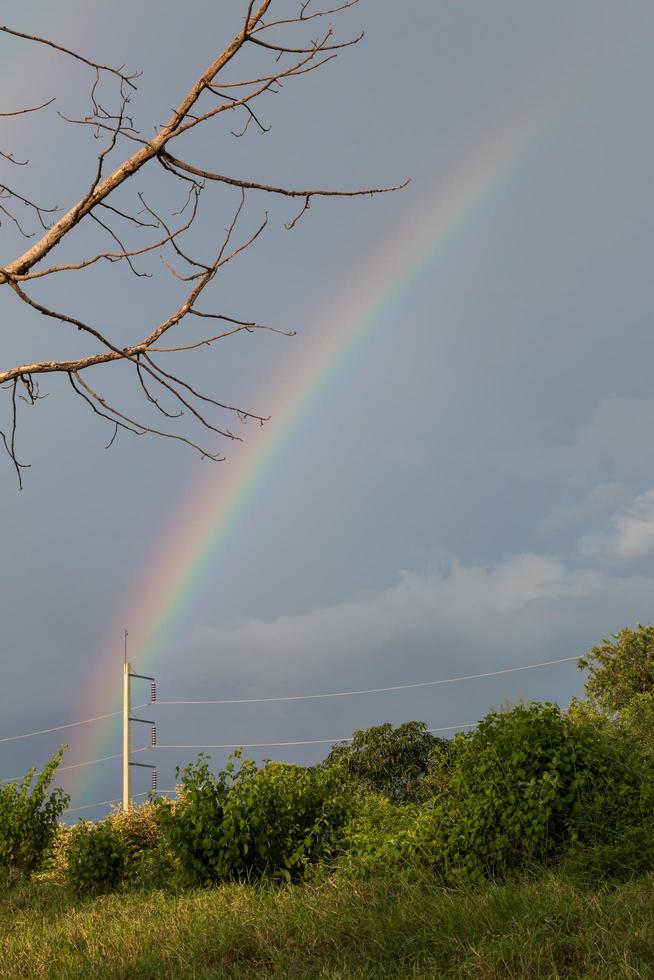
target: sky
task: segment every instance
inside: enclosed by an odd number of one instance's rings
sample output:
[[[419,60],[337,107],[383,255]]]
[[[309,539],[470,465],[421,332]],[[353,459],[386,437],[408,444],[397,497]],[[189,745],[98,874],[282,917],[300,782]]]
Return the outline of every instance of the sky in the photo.
[[[116,710],[120,705],[124,628],[134,669],[156,674],[161,700],[256,698],[393,686],[579,656],[614,630],[650,620],[654,589],[654,412],[651,262],[654,140],[647,97],[654,83],[654,11],[648,2],[481,0],[431,3],[364,0],[340,21],[341,34],[365,28],[365,39],[319,72],[296,80],[260,106],[271,131],[234,138],[232,117],[188,138],[184,157],[214,170],[290,186],[363,187],[412,180],[397,194],[350,200],[317,200],[291,232],[294,203],[250,195],[242,228],[252,230],[267,208],[270,222],[262,237],[212,286],[204,307],[296,330],[296,336],[241,335],[183,361],[187,375],[216,397],[273,417],[264,427],[239,426],[244,444],[220,443],[227,460],[215,465],[166,440],[122,435],[105,451],[111,431],[54,376],[42,384],[49,398],[20,412],[19,452],[30,465],[20,492],[8,459],[0,458],[2,678],[0,739]],[[161,744],[220,744],[338,739],[368,725],[418,719],[433,727],[467,725],[507,701],[522,698],[567,702],[584,688],[574,662],[436,687],[312,701],[154,707]],[[49,3],[26,1],[2,15],[13,28],[50,37],[101,62],[142,70],[131,107],[142,133],[151,133],[238,26],[237,5],[196,0],[88,5],[60,0],[55,19]],[[70,206],[89,183],[98,146],[88,128],[68,125],[57,115],[86,112],[90,72],[52,52],[0,35],[1,111],[58,97],[43,113],[3,121],[0,149],[31,159],[21,171],[0,159],[1,178],[53,205]],[[144,280],[113,264],[32,287],[34,296],[99,323],[121,341],[167,313],[180,298],[182,288],[154,256]],[[42,764],[65,737],[68,765],[121,751],[119,719],[0,744],[0,779]],[[3,369],[27,357],[63,356],[80,341],[58,324],[40,322],[3,291],[0,336]],[[120,759],[61,773],[75,808],[120,796]],[[208,255],[233,212],[235,193],[210,188],[192,245]],[[182,202],[180,189],[148,169],[131,189],[171,211]],[[252,755],[312,764],[329,750],[322,744],[251,750]],[[62,260],[103,247],[102,232],[87,222],[61,248]],[[156,761],[162,788],[195,752],[163,749],[137,758]],[[95,376],[99,384],[141,410],[126,374],[110,368]],[[1,265],[25,249],[10,222],[0,225]],[[234,518],[225,537],[214,541],[228,487]],[[205,552],[202,566],[185,575],[184,541]],[[136,770],[134,792],[148,789],[147,773]],[[8,395],[2,391],[0,428],[6,428]],[[143,613],[147,595],[163,628]],[[107,805],[73,813],[100,816]]]

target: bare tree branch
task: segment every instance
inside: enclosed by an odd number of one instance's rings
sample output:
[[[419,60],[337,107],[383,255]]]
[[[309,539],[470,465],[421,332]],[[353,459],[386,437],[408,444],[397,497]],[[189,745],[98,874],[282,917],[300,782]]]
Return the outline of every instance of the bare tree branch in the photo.
[[[256,101],[284,91],[286,79],[299,78],[323,66],[360,41],[364,32],[340,42],[323,20],[358,6],[359,0],[334,0],[334,5],[313,10],[310,0],[298,0],[297,16],[271,16],[276,0],[243,0],[243,15],[230,42],[214,57],[180,99],[167,121],[148,136],[136,129],[130,106],[138,73],[100,63],[58,42],[0,24],[0,34],[53,50],[91,69],[89,114],[77,119],[59,109],[61,121],[90,128],[100,147],[91,160],[90,181],[77,200],[64,211],[42,205],[29,194],[0,183],[0,220],[34,242],[0,268],[0,284],[45,324],[56,347],[60,334],[65,335],[67,356],[38,357],[13,366],[0,366],[0,386],[9,392],[9,424],[0,435],[21,487],[24,464],[17,454],[18,404],[34,405],[41,399],[37,379],[44,375],[66,375],[72,389],[88,409],[111,425],[110,447],[120,431],[175,440],[214,461],[225,458],[217,448],[200,443],[192,433],[197,427],[220,439],[241,440],[214,414],[227,413],[242,423],[252,420],[262,424],[269,418],[220,399],[179,373],[175,355],[208,347],[235,334],[267,331],[289,337],[296,333],[253,320],[198,309],[196,305],[224,267],[252,247],[267,226],[268,214],[244,235],[239,230],[246,216],[246,192],[253,191],[301,201],[303,207],[285,227],[291,228],[307,213],[314,197],[352,197],[395,192],[408,183],[358,189],[298,188],[217,172],[210,166],[190,164],[173,152],[170,146],[191,130],[218,120],[225,112],[244,113],[244,122],[230,131],[240,139],[255,125],[261,133],[269,131],[268,113],[260,113]],[[184,287],[175,309],[153,324],[142,323],[136,307],[116,293],[114,306],[98,303],[105,326],[94,313],[84,319],[47,298],[48,284],[60,274],[105,269],[124,262],[140,282],[156,273],[155,255]],[[222,235],[208,256],[200,254],[194,229],[220,187],[241,192]],[[157,165],[166,186],[182,181],[184,201],[176,211],[157,202],[147,186],[126,198],[137,174],[145,175],[150,164]],[[90,249],[82,231],[82,257],[46,264],[45,258],[77,228],[91,229],[91,222],[112,240],[107,249]],[[123,364],[118,399],[100,392],[87,376],[101,365]],[[195,339],[182,329],[192,320],[221,320],[224,330]],[[122,402],[130,395],[139,398],[147,411],[165,420],[165,426],[134,418]],[[38,104],[0,113],[0,117],[33,117],[55,101],[55,95]],[[248,74],[239,78],[233,68],[243,50],[249,51]],[[324,27],[317,39],[295,34],[322,20]],[[22,168],[29,162],[0,149],[0,159]],[[42,226],[37,236],[23,217],[23,210]],[[120,151],[127,153],[120,163],[112,162]],[[286,43],[285,31],[292,31],[293,40]],[[81,349],[75,338],[85,338]]]
[[[23,108],[16,110],[5,112],[0,112],[0,117],[4,118],[29,114],[40,110],[50,105],[55,101],[55,96],[45,102],[33,107]]]
[[[70,49],[56,43],[51,40],[34,35],[30,35],[13,29],[6,25],[0,25],[0,32],[25,40],[43,45],[54,49],[98,71],[104,71],[116,76],[135,90],[136,86],[132,82],[139,74],[127,75],[122,68],[116,68],[100,64],[92,61]]]
[[[183,162],[163,150],[159,157],[171,166],[204,179],[216,181],[244,189],[252,189],[289,197],[311,198],[315,196],[326,197],[352,197],[388,193],[402,189],[408,185],[408,179],[397,185],[378,188],[374,187],[354,190],[304,189],[293,189],[236,178],[208,171]]]

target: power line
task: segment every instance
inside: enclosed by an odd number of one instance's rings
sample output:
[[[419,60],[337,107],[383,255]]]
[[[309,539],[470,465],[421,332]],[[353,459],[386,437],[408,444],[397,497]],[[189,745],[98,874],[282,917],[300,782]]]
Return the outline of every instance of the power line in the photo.
[[[119,799],[107,800],[66,809],[63,813],[67,813],[76,812],[82,810],[91,809],[100,806],[111,805],[116,804],[121,802],[120,798]],[[133,798],[148,796],[150,791],[146,791],[131,795]],[[158,791],[158,793],[176,793],[176,789],[163,789]]]
[[[242,704],[324,699],[340,697],[381,693],[435,686],[502,675],[515,672],[540,668],[579,660],[579,657],[566,657],[537,663],[454,677],[379,688],[303,695],[292,695],[273,697],[228,699],[176,700],[158,700],[155,705]],[[0,744],[45,734],[56,732],[121,715],[122,711],[116,711],[45,729],[24,733],[18,735],[0,738]],[[148,702],[135,706],[133,710],[151,706]]]
[[[0,738],[0,743],[4,743],[55,732],[114,717],[123,714],[121,710],[72,722],[42,730],[34,731],[13,736]],[[135,706],[135,710],[147,706],[146,704]]]
[[[55,773],[79,768],[115,759],[122,758],[122,753],[77,763],[58,767]],[[21,781],[25,778],[25,774],[21,776],[13,777],[0,780],[0,784],[4,784],[12,782]],[[150,746],[133,749],[133,753],[147,751]],[[42,774],[42,771],[36,771],[32,776],[38,776]]]
[[[343,738],[316,739],[306,740],[271,742],[223,744],[161,744],[156,748],[165,749],[227,749],[281,747],[320,744],[333,744],[337,742],[349,742],[353,741],[353,736]],[[465,724],[426,729],[431,733],[460,730],[475,727],[477,723],[469,723]]]
[[[201,749],[206,748],[221,749],[283,747],[301,745],[326,744],[333,744],[337,742],[349,742],[353,740],[353,736],[340,738],[326,739],[298,740],[275,742],[215,744],[166,744],[142,747],[132,750],[132,753],[142,752],[159,748],[164,749]],[[122,752],[104,757],[59,767],[57,773],[122,758]],[[431,733],[460,730],[467,728],[475,727],[476,723],[469,723],[460,725],[446,726],[426,729]],[[0,785],[12,782],[21,781],[26,777],[22,776],[0,779]],[[37,776],[42,773],[38,770],[33,776]]]
[[[435,680],[379,688],[304,695],[293,695],[273,697],[230,699],[174,700],[158,700],[156,705],[191,705],[214,704],[240,704],[280,702],[323,699],[359,695],[365,695],[428,687],[496,676],[521,671],[535,669],[567,662],[578,661],[580,657],[569,657],[526,665],[506,668],[491,671]]]

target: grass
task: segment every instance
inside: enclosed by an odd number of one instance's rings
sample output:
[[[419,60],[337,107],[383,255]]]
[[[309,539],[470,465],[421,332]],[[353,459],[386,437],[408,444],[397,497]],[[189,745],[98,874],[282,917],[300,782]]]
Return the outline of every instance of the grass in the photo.
[[[289,888],[236,885],[181,893],[131,892],[78,901],[62,884],[39,880],[5,893],[0,901],[0,974],[4,980],[12,978],[130,978],[290,978],[477,978],[654,978],[654,876],[615,887],[595,890],[549,875],[533,880],[446,893],[441,887],[386,881],[356,883],[345,879]]]

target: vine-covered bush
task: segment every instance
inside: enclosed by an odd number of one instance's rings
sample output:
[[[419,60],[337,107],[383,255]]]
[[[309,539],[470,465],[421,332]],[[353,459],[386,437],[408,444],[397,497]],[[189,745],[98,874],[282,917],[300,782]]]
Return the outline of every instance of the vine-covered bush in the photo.
[[[196,881],[209,882],[231,879],[254,879],[269,876],[289,881],[303,878],[311,866],[329,857],[338,847],[340,833],[351,809],[351,796],[345,793],[335,773],[329,770],[310,769],[270,761],[260,770],[251,761],[241,761],[238,753],[228,761],[226,769],[215,775],[210,771],[208,760],[203,755],[181,773],[182,801],[174,808],[161,808],[162,828],[171,850],[188,876]]]
[[[423,843],[418,834],[418,820],[423,808],[414,804],[394,804],[385,797],[370,795],[363,800],[360,807],[344,829],[342,839],[343,853],[339,861],[339,868],[350,877],[361,878],[387,877],[400,873],[406,876],[420,874],[425,871],[431,871],[431,853],[425,853]]]
[[[82,821],[74,827],[69,836],[67,850],[67,874],[69,882],[79,894],[96,894],[113,890],[123,881],[126,859],[126,848],[117,830],[112,824],[111,818],[97,823]]]
[[[533,704],[516,707],[505,713],[490,713],[472,734],[458,736],[447,791],[429,819],[422,821],[422,832],[432,838],[424,843],[431,846],[436,866],[447,878],[475,879],[483,874],[500,875],[515,867],[551,860],[573,843],[588,847],[614,842],[649,819],[652,782],[646,762],[634,743],[589,720],[567,718],[555,704]]]
[[[63,756],[64,748],[60,748],[52,757],[41,773],[37,775],[35,770],[31,769],[20,784],[8,783],[0,787],[0,884],[8,884],[19,875],[28,875],[40,866],[54,839],[59,818],[69,802],[69,798],[59,787],[48,793],[49,787]]]

